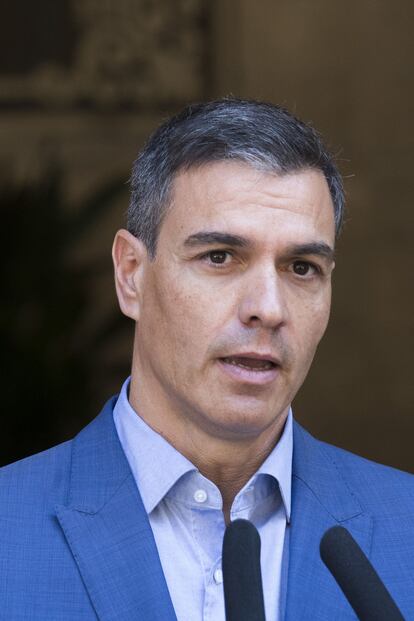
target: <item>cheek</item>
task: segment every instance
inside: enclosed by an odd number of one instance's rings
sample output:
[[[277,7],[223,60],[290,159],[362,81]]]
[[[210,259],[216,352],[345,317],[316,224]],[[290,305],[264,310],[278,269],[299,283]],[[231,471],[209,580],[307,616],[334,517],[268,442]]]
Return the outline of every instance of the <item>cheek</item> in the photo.
[[[300,343],[300,347],[303,357],[312,359],[316,349],[327,328],[330,312],[330,289],[317,299],[305,301],[299,307],[295,322],[295,329],[297,337],[297,342]]]
[[[205,298],[205,292],[197,290],[193,287],[187,287],[184,278],[172,278],[167,280],[161,279],[154,282],[150,294],[147,294],[145,315],[148,319],[147,325],[151,331],[150,340],[156,340],[156,347],[169,355],[173,359],[182,361],[185,357],[189,360],[194,360],[205,351],[212,333],[214,310]]]

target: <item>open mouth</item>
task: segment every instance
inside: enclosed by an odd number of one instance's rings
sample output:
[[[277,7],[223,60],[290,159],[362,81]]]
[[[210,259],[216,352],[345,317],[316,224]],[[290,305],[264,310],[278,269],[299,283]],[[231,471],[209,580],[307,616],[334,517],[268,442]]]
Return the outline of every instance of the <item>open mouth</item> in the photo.
[[[222,357],[221,359],[224,363],[232,365],[252,371],[259,372],[272,370],[277,366],[275,362],[271,361],[272,360],[237,356]]]

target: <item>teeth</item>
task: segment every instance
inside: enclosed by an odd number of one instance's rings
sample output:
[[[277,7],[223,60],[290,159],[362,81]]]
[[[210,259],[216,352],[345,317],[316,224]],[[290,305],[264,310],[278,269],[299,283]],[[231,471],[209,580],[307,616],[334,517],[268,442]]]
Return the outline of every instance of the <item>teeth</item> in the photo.
[[[274,363],[268,360],[263,360],[247,358],[239,357],[230,357],[225,359],[225,361],[232,365],[237,366],[251,370],[253,369],[258,371],[263,370],[268,370],[274,367]]]

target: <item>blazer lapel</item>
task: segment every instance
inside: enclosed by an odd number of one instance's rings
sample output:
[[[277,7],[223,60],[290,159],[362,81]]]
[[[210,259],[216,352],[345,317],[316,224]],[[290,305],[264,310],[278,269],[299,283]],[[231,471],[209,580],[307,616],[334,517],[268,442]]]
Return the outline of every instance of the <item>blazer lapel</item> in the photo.
[[[163,573],[151,527],[134,479],[118,439],[112,416],[114,399],[105,406],[101,414],[73,440],[72,467],[68,503],[56,507],[57,517],[66,537],[98,617],[102,621],[177,621]]]
[[[372,534],[372,521],[370,517],[363,514],[361,507],[349,489],[339,470],[323,444],[311,437],[305,430],[295,423],[294,428],[294,451],[292,481],[292,510],[291,523],[288,528],[289,532],[287,554],[288,572],[285,621],[298,621],[311,619],[315,621],[329,620],[342,621],[355,620],[356,616],[330,573],[321,560],[319,553],[319,543],[324,532],[332,526],[340,524],[349,530],[364,551],[368,556]]]

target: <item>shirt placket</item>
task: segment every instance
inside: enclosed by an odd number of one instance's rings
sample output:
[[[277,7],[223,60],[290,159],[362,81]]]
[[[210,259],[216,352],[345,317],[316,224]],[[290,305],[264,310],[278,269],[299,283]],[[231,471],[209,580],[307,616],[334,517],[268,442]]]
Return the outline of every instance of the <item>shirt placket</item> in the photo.
[[[195,501],[192,511],[193,530],[195,543],[198,549],[204,584],[204,596],[202,617],[203,621],[225,621],[222,569],[221,571],[221,546],[225,528],[223,515],[221,507],[221,502],[217,488],[204,485],[195,491],[193,496]]]

